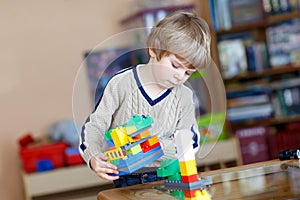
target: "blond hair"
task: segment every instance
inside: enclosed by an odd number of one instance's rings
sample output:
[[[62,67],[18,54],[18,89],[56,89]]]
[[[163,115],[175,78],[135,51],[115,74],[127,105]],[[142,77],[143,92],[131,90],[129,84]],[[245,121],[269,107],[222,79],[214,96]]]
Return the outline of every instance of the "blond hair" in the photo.
[[[210,45],[211,39],[208,25],[204,20],[198,17],[194,14],[189,12],[177,11],[168,16],[159,22],[153,27],[149,36],[147,40],[147,47],[153,50],[159,60],[164,56],[170,54],[174,54],[190,63],[195,69],[200,69],[206,66],[210,63]]]

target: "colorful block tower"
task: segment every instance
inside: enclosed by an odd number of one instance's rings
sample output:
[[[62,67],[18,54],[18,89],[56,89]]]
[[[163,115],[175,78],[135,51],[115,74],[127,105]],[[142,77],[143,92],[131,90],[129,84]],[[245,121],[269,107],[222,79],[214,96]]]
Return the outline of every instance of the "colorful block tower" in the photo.
[[[170,190],[172,195],[172,191],[176,191],[180,190],[183,191],[183,198],[181,195],[177,196],[183,199],[188,200],[210,200],[211,198],[209,194],[205,189],[206,186],[213,183],[199,179],[198,174],[194,151],[193,148],[192,139],[187,141],[186,137],[190,134],[187,130],[186,134],[185,132],[176,133],[175,137],[175,141],[177,152],[178,162],[181,178],[176,178],[176,181],[169,178],[168,174],[160,173],[164,171],[168,171],[165,168],[170,166],[163,166],[157,170],[158,176],[168,177],[168,179],[165,183],[164,186]]]
[[[104,152],[108,157],[110,162],[118,167],[119,173],[118,175],[120,176],[131,173],[139,169],[163,156],[163,152],[158,139],[157,136],[152,136],[149,130],[153,122],[152,118],[150,116],[146,116],[134,115],[128,122],[116,128],[108,130],[105,134],[105,140],[106,140],[110,150]]]

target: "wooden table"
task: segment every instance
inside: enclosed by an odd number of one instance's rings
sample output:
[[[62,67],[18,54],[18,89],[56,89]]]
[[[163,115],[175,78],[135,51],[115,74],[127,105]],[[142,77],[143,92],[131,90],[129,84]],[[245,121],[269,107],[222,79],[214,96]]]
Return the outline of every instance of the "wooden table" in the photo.
[[[251,200],[276,199],[280,200],[284,199],[286,200],[291,199],[295,200],[300,198],[300,170],[298,161],[285,161],[273,160],[270,161],[235,167],[201,173],[200,175],[203,179],[212,180],[213,184],[208,189],[213,199],[227,199],[233,200],[242,199]],[[98,195],[98,200],[111,200],[115,199],[122,200],[133,200],[140,199],[144,200],[148,199],[154,200],[177,199],[167,193],[167,191],[162,186],[164,181],[157,182],[121,188],[117,188],[101,191]]]

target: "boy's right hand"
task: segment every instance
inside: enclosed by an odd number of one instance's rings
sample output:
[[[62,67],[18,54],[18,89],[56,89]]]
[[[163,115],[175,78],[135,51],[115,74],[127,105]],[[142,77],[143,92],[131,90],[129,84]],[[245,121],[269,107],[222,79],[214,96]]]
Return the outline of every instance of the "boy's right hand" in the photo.
[[[120,177],[118,176],[112,176],[108,174],[117,174],[119,173],[116,166],[108,162],[108,158],[106,154],[101,153],[91,158],[90,163],[91,166],[95,173],[101,178],[108,181],[112,181],[117,179]]]

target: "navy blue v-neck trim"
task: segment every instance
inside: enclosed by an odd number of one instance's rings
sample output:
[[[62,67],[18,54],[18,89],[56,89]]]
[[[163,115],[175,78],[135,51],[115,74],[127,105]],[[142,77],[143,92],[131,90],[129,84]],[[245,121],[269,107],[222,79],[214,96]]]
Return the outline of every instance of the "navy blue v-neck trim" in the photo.
[[[171,89],[167,89],[162,95],[157,98],[153,100],[151,98],[146,92],[143,87],[139,79],[137,72],[137,67],[136,67],[134,68],[133,69],[134,77],[138,86],[139,89],[142,94],[147,101],[151,106],[153,106],[158,103],[166,97],[171,93]]]

